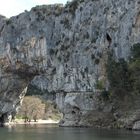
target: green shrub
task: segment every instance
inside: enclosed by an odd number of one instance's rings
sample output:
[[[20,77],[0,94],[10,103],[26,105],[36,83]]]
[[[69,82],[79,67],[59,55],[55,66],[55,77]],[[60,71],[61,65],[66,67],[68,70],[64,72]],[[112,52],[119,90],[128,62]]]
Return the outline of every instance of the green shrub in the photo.
[[[130,93],[133,94],[140,94],[140,43],[136,43],[138,44],[134,44],[131,50],[132,54],[132,57],[129,62],[127,62],[123,59],[120,59],[120,60],[116,62],[114,58],[113,59],[113,55],[109,54],[108,58],[107,69],[107,74],[110,85],[110,91],[111,91],[113,95],[123,96]]]
[[[102,90],[104,87],[103,81],[99,80],[96,82],[96,89]]]
[[[110,93],[108,91],[104,90],[103,90],[101,94],[101,96],[104,101],[108,101],[110,98]]]
[[[139,94],[140,92],[140,43],[136,43],[138,44],[134,44],[131,50],[132,52],[132,56],[134,57],[130,60],[129,65],[129,70],[131,74],[130,77],[130,79],[132,83],[132,89],[134,93]]]
[[[98,58],[95,59],[95,63],[97,66],[100,62],[100,59]]]
[[[131,50],[133,58],[134,59],[140,59],[140,43],[135,43],[137,44],[134,44]]]
[[[74,17],[75,13],[75,12],[78,7],[78,2],[79,4],[78,0],[73,0],[72,2],[68,2],[66,5],[66,7],[69,7],[69,11]]]
[[[122,96],[130,92],[131,83],[129,78],[130,74],[129,69],[128,71],[128,66],[127,62],[123,59],[121,59],[117,62],[113,59],[112,55],[109,55],[108,59],[107,70],[107,74],[110,85],[110,89],[113,94],[116,95],[116,94]]]
[[[140,59],[137,60],[133,61],[131,61],[131,63],[129,65],[129,70],[131,73],[130,77],[133,87],[132,85],[133,92],[137,94],[140,93]]]

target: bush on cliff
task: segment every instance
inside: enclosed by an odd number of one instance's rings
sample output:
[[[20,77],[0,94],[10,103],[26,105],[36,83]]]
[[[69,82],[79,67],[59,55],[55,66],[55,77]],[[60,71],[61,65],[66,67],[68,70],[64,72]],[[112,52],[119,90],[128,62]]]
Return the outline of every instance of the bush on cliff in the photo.
[[[128,65],[127,62],[126,62],[122,59],[121,59],[117,62],[111,57],[113,56],[109,56],[107,67],[108,81],[109,79],[110,85],[110,89],[113,95],[117,95],[116,94],[121,96],[126,94],[130,91],[130,87],[131,83],[129,79],[129,77],[130,73],[128,69]]]
[[[140,92],[140,43],[136,43],[138,44],[134,44],[132,48],[132,57],[129,63],[129,68],[130,74],[131,72],[130,78],[132,82],[132,86],[133,84],[132,88],[134,93],[139,94]]]
[[[136,43],[138,44],[134,44],[131,51],[132,53],[132,58],[127,62],[123,59],[121,59],[117,61],[114,58],[112,54],[109,54],[108,58],[107,69],[107,74],[110,85],[110,93],[111,91],[112,95],[116,95],[120,97],[122,97],[131,93],[135,93],[139,94],[140,92],[140,43]]]

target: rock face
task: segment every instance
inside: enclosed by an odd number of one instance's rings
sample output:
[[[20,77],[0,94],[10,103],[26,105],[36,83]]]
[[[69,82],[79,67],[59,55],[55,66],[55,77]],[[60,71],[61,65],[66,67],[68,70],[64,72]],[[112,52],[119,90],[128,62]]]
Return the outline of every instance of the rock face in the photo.
[[[108,124],[111,124],[112,118],[113,120],[113,115],[111,115],[112,107],[113,107],[112,104],[105,102],[107,103],[102,102],[99,97],[100,97],[100,93],[93,94],[93,92],[73,92],[65,94],[59,93],[57,93],[56,98],[56,102],[58,105],[59,109],[63,112],[64,116],[64,118],[60,123],[61,126],[85,126],[108,127]],[[103,121],[105,122],[102,122]]]
[[[138,122],[135,122],[134,127],[133,125],[133,130],[140,130],[140,121],[136,121]]]
[[[17,16],[7,19],[0,15],[0,98],[0,113],[1,119],[8,114],[14,112],[25,94],[25,90],[30,82],[35,86],[46,93],[47,96],[50,93],[54,93],[53,100],[55,99],[58,106],[64,115],[64,119],[61,124],[65,126],[82,126],[80,125],[89,126],[110,126],[114,127],[114,120],[119,120],[123,125],[121,126],[126,127],[129,123],[124,124],[123,118],[119,117],[123,113],[113,112],[114,103],[104,102],[100,97],[101,93],[97,88],[97,82],[102,80],[104,89],[108,90],[109,84],[107,79],[105,66],[108,58],[108,51],[111,50],[114,52],[114,56],[116,60],[123,58],[127,61],[130,55],[130,49],[134,43],[138,43],[140,39],[140,4],[139,0],[124,0],[126,1],[118,0],[117,1],[111,0],[78,0],[80,1],[75,0],[64,7],[60,5],[39,6],[32,8],[30,12],[24,12]]]

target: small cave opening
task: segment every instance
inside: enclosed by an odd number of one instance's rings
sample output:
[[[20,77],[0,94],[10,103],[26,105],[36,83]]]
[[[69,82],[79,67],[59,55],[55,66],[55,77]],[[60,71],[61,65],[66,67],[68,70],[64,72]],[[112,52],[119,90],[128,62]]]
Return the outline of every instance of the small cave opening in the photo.
[[[106,34],[106,38],[109,44],[110,45],[108,46],[109,48],[112,42],[112,39],[110,35],[107,33]]]
[[[0,127],[4,127],[6,123],[8,124],[10,122],[14,119],[14,115],[15,115],[13,111],[13,113],[5,112],[7,113],[3,113],[0,117]]]
[[[79,113],[80,112],[80,108],[76,106],[75,106],[71,109],[73,109],[71,113],[74,115],[75,114]]]
[[[5,118],[4,120],[4,115],[5,114],[1,115],[0,120],[0,127],[3,127],[4,126],[4,122]]]
[[[73,109],[72,114],[76,114],[76,113]]]

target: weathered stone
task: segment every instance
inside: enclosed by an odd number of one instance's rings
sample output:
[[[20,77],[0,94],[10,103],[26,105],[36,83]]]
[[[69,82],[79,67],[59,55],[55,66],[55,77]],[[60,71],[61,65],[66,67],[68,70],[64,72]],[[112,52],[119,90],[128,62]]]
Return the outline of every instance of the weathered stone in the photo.
[[[56,101],[60,109],[64,113],[63,125],[88,125],[107,126],[108,124],[112,124],[118,119],[123,120],[125,114],[114,115],[118,111],[116,108],[115,103],[104,102],[99,91],[104,89],[108,89],[109,85],[106,75],[106,69],[105,67],[109,49],[114,52],[116,60],[123,58],[127,61],[130,55],[130,49],[134,43],[140,42],[140,5],[139,0],[124,0],[126,1],[118,0],[117,1],[111,0],[85,0],[79,1],[75,0],[71,3],[70,3],[64,7],[61,5],[39,6],[32,8],[30,12],[24,12],[17,16],[8,19],[0,15],[0,98],[0,116],[6,113],[16,112],[15,110],[20,103],[25,94],[24,90],[30,82],[39,89],[45,91],[46,94],[51,93],[55,93],[50,99],[54,100],[56,96]],[[103,82],[102,89],[97,89],[97,82],[99,81]]]
[[[135,130],[140,130],[140,121],[136,121],[138,122],[135,122],[132,129]]]
[[[106,122],[106,126],[114,119],[113,115],[108,115],[111,113],[112,109],[112,104],[106,103],[105,105],[99,98],[101,93],[83,92],[73,92],[71,93],[57,93],[56,98],[56,103],[64,115],[64,117],[60,124],[62,126],[92,126],[99,125],[97,121],[102,121],[103,119],[104,118]]]

